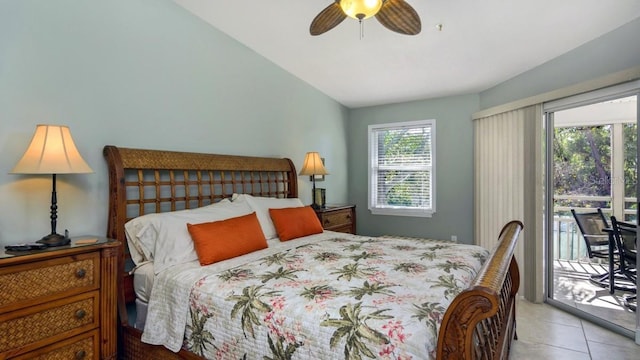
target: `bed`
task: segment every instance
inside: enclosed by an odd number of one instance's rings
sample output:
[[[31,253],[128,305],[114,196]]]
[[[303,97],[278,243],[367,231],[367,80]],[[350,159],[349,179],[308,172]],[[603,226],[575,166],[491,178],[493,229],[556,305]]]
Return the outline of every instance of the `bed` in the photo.
[[[127,359],[266,358],[270,359],[345,358],[482,359],[506,359],[515,333],[515,299],[519,284],[519,274],[513,251],[523,224],[515,220],[506,224],[500,232],[498,245],[489,251],[473,246],[433,240],[400,238],[389,236],[375,238],[308,229],[284,242],[294,227],[288,219],[309,216],[303,206],[291,205],[297,201],[297,175],[294,164],[288,159],[123,148],[107,145],[104,150],[109,176],[108,236],[123,243],[118,301],[121,330],[120,354]],[[267,237],[265,246],[201,266],[203,256],[183,262],[171,263],[186,246],[176,245],[163,257],[161,249],[154,252],[128,245],[132,237],[131,224],[154,222],[166,226],[177,217],[188,216],[194,244],[209,244],[199,238],[213,232],[195,232],[233,220],[236,229],[254,229],[265,214],[271,214],[277,235],[275,239]],[[134,284],[149,255],[154,257],[152,264],[153,291],[148,291],[146,298]],[[197,217],[202,212],[238,211],[246,200],[252,213],[212,222]],[[396,312],[396,305],[406,307],[407,313]],[[331,267],[319,267],[317,259]],[[430,275],[437,268],[441,275]]]

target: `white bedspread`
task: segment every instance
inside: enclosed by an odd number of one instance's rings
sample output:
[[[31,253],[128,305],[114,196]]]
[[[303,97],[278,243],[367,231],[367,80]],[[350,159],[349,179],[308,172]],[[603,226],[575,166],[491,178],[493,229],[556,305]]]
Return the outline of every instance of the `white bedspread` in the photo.
[[[175,352],[183,347],[208,358],[291,359],[349,358],[428,359],[435,355],[439,325],[446,308],[456,295],[469,284],[489,253],[481,247],[428,240],[377,238],[330,232],[325,233],[281,243],[271,243],[269,248],[240,257],[203,267],[196,262],[175,266],[157,274],[149,303],[149,311],[142,339],[146,343],[163,345]]]

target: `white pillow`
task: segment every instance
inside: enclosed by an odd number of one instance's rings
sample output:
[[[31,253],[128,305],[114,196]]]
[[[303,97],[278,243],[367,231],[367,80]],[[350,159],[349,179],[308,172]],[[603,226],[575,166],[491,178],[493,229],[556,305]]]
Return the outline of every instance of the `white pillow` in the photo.
[[[234,217],[250,214],[254,210],[245,202],[236,202],[222,201],[215,204],[196,209],[146,215],[132,220],[144,223],[140,228],[140,224],[131,224],[132,229],[137,227],[139,231],[135,234],[140,248],[147,259],[154,261],[154,269],[155,275],[171,266],[196,260],[198,259],[194,246],[186,225],[188,223],[195,224],[228,219]]]
[[[302,207],[304,205],[299,198],[280,198],[260,197],[256,197],[246,194],[233,194],[232,199],[233,203],[246,201],[256,213],[263,232],[267,240],[277,238],[277,233],[269,213],[269,208],[281,209],[279,208]]]
[[[140,240],[140,236],[156,236],[153,234],[147,234],[147,231],[154,231],[149,229],[149,228],[153,222],[171,215],[166,214],[179,214],[193,212],[208,211],[208,207],[222,205],[231,203],[229,199],[224,199],[219,202],[199,208],[176,211],[169,213],[154,213],[141,216],[132,219],[125,224],[125,234],[127,241],[131,258],[136,265],[139,265],[144,262],[154,260],[152,255],[153,249],[148,249],[143,246]],[[145,242],[150,242],[147,238]]]
[[[125,234],[128,246],[130,256],[136,266],[148,260],[145,255],[136,235],[141,229],[143,225],[142,222],[137,222],[133,219],[125,223]]]

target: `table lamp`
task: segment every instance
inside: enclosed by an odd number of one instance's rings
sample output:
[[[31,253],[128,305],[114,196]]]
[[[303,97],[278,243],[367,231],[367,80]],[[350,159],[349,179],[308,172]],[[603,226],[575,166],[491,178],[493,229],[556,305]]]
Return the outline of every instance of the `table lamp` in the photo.
[[[319,209],[321,207],[316,201],[316,194],[315,175],[328,175],[321,158],[318,152],[308,152],[305,157],[304,163],[299,175],[307,175],[311,176],[312,180],[313,187],[312,192],[312,196],[313,202],[311,206],[315,209]]]
[[[23,156],[18,162],[10,173],[15,174],[52,174],[51,217],[51,234],[45,236],[36,242],[52,247],[65,245],[70,242],[69,236],[56,233],[57,215],[56,174],[92,173],[93,171],[84,160],[78,151],[71,136],[68,126],[46,125],[38,125],[29,146]]]

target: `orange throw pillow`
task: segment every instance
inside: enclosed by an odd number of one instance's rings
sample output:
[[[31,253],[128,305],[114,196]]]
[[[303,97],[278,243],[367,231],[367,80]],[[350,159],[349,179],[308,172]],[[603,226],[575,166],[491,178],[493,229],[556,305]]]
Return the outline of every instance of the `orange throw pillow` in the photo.
[[[255,212],[250,214],[219,221],[196,224],[186,224],[192,239],[201,265],[208,265],[220,261],[228,259],[268,247],[266,240],[259,223]]]
[[[300,237],[324,232],[322,226],[315,212],[309,205],[305,207],[296,207],[276,209],[269,209],[270,216],[273,222],[280,241],[286,241]]]

